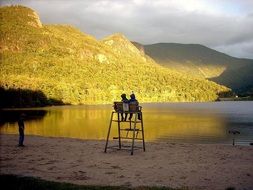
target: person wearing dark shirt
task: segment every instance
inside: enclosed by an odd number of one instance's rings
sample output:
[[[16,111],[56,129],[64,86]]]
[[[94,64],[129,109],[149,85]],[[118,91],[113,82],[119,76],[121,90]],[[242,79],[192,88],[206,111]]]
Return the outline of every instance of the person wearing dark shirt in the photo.
[[[19,131],[19,142],[18,146],[24,147],[22,146],[24,146],[23,141],[24,143],[24,131],[25,127],[24,122],[24,114],[21,114],[21,115],[18,121]]]
[[[129,104],[132,104],[130,103],[135,104],[138,106],[138,104],[139,104],[137,99],[136,98],[134,93],[133,92],[130,96]],[[130,113],[129,120],[131,120],[133,115],[133,113]],[[138,119],[141,120],[141,116],[138,112]]]
[[[127,105],[129,101],[126,97],[126,94],[122,94],[121,96],[122,100],[120,100],[124,103],[122,104],[127,103]],[[127,116],[129,114],[125,113],[125,117],[124,118],[124,113],[121,113],[121,121],[126,121],[127,117]]]

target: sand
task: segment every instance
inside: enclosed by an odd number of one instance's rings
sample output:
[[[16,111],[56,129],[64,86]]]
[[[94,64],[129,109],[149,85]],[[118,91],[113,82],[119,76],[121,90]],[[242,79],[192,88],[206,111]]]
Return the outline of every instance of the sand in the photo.
[[[229,187],[233,187],[237,189],[253,189],[253,146],[247,146],[218,145],[210,144],[178,144],[162,142],[146,143],[146,152],[137,149],[132,157],[129,151],[117,150],[110,150],[104,154],[104,149],[105,141],[82,140],[78,139],[41,137],[35,136],[25,136],[25,148],[17,147],[18,135],[0,135],[0,158],[1,174],[14,174],[18,175],[39,177],[47,180],[87,185],[120,185],[129,187],[144,186],[152,186],[185,187],[192,189],[202,189],[223,190]]]

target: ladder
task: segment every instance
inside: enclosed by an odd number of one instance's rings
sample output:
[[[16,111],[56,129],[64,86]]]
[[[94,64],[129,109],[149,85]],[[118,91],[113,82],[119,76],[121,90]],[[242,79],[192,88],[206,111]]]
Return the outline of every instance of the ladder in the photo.
[[[105,152],[106,153],[108,148],[116,148],[120,150],[123,149],[131,150],[131,155],[133,155],[134,149],[139,149],[141,148],[145,152],[144,128],[143,121],[143,117],[141,109],[141,106],[136,105],[136,109],[129,109],[129,111],[124,111],[121,109],[115,109],[115,111],[112,111],[111,116],[110,122],[108,130],[104,153]],[[114,146],[108,146],[110,135],[111,130],[113,123],[117,123],[118,132],[118,136],[117,137],[113,137],[114,140],[118,140],[118,145]],[[132,115],[134,119],[133,120],[131,119],[128,121],[119,118],[121,114],[132,114]],[[126,139],[131,140],[131,144],[132,145],[128,146],[123,145],[122,141],[120,141]],[[142,141],[142,147],[135,146],[135,141],[137,140]],[[122,123],[129,123],[129,128],[123,127]],[[124,137],[123,137],[122,132],[126,132]],[[138,137],[139,133],[141,134],[141,137]],[[137,119],[138,117],[139,115],[139,119]],[[116,115],[116,120],[115,118]],[[130,132],[130,137],[129,135]]]

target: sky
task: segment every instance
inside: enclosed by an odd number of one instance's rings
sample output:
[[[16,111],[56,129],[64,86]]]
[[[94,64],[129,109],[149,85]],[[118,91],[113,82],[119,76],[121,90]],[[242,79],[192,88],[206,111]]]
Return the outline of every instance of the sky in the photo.
[[[201,44],[216,50],[230,55],[236,57],[253,59],[253,0],[1,0],[1,5],[19,4],[30,7],[38,13],[43,24],[69,24],[78,28],[83,32],[87,33],[99,39],[103,38],[114,33],[122,33],[130,40],[145,44],[162,43],[160,42],[169,43]]]

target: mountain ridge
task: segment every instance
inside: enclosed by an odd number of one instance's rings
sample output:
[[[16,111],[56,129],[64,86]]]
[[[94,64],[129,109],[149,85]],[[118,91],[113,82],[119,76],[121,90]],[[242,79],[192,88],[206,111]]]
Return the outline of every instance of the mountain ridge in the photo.
[[[239,58],[233,57],[224,53],[212,49],[200,44],[190,44],[168,43],[159,43],[147,45],[143,45],[139,43],[133,42],[135,46],[143,51],[161,65],[177,71],[184,72],[193,76],[205,78],[218,83],[229,87],[236,91],[240,91],[240,89],[243,89],[253,83],[253,75],[251,74],[253,71],[253,59]]]
[[[39,92],[50,101],[52,99],[59,102],[73,104],[88,104],[111,103],[116,100],[119,100],[122,93],[134,91],[137,97],[140,102],[196,101],[214,101],[221,95],[226,94],[230,94],[230,89],[212,82],[194,77],[187,76],[181,73],[163,67],[147,56],[143,54],[122,34],[114,34],[99,41],[92,37],[71,26],[63,25],[44,25],[42,22],[42,27],[36,27],[29,25],[27,16],[35,11],[22,6],[12,6],[10,7],[1,7],[1,46],[0,50],[2,57],[0,75],[0,86],[7,95],[10,88],[12,92],[19,92],[19,89],[29,93],[24,95],[32,97],[32,92]],[[16,94],[16,98],[20,101],[27,101]],[[33,101],[39,102],[41,97],[34,97]],[[18,23],[14,18],[23,19],[25,21]],[[13,18],[13,22],[8,21],[9,16]],[[114,40],[112,44],[107,41]],[[13,101],[12,99],[8,99],[9,102]]]

